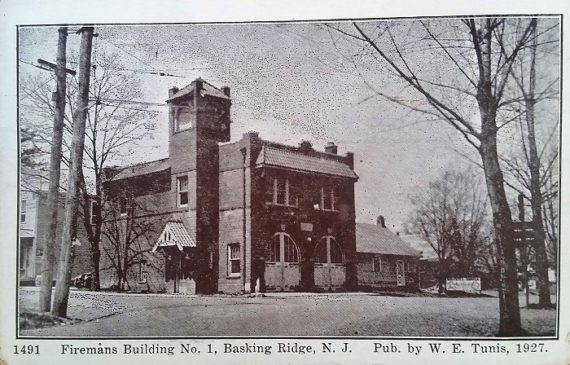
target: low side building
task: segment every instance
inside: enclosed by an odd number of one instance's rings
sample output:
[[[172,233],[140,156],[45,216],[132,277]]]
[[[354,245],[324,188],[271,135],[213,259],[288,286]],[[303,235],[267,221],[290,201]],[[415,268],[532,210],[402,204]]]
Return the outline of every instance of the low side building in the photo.
[[[428,288],[436,286],[438,283],[439,262],[437,254],[429,243],[419,235],[415,234],[400,235],[400,237],[413,248],[421,254],[418,267],[420,288]]]
[[[379,216],[376,224],[356,223],[356,242],[358,262],[357,271],[359,287],[365,289],[405,289],[410,290],[418,288],[418,267],[420,252],[412,248],[397,235],[386,228],[383,217]]]

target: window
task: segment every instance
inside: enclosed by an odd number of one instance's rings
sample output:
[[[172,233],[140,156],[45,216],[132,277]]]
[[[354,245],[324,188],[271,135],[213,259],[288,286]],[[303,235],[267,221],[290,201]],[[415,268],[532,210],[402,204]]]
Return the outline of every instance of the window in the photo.
[[[274,235],[269,243],[268,248],[267,255],[267,262],[275,263],[279,262],[298,263],[300,258],[298,247],[289,234],[283,232],[279,232]]]
[[[121,216],[123,216],[127,215],[127,198],[125,197],[121,197],[119,200],[119,211]]]
[[[381,272],[382,270],[381,261],[381,257],[379,256],[374,256],[372,262],[372,271],[375,272]]]
[[[240,252],[240,247],[238,243],[228,244],[228,276],[240,276],[241,269]]]
[[[20,213],[20,222],[22,223],[26,222],[27,205],[27,201],[25,200],[21,200]]]
[[[267,259],[268,262],[280,262],[281,260],[280,245],[281,247],[281,236],[278,234],[273,237],[272,244],[270,245],[268,258]]]
[[[181,115],[180,110],[182,108],[187,108],[190,106],[184,105],[175,108],[174,119],[174,132],[178,132],[186,130],[191,128],[192,127],[192,123],[190,119],[191,114],[185,113]]]
[[[321,188],[321,205],[323,210],[332,211],[336,210],[335,209],[335,189],[332,187],[325,187]]]
[[[278,204],[282,205],[286,205],[287,203],[287,185],[288,181],[285,179],[280,179],[276,178],[274,179],[275,189],[275,196],[276,194],[275,202]]]
[[[325,263],[340,264],[344,263],[344,258],[341,247],[333,236],[329,235],[328,236],[324,236],[320,239],[315,248],[313,255],[315,262],[320,263]]]
[[[414,272],[416,271],[416,267],[414,262],[412,261],[407,261],[407,272]]]
[[[293,185],[288,178],[282,178],[274,177],[268,179],[268,183],[266,187],[266,202],[269,204],[287,206],[292,206],[296,207],[298,203],[297,195],[296,194],[296,190]]]
[[[96,224],[97,210],[97,205],[96,201],[92,200],[90,203],[90,223],[91,225],[95,225]],[[126,211],[125,212],[126,214]]]
[[[299,257],[296,245],[293,241],[289,235],[288,235],[284,237],[284,262],[295,263],[299,262]]]
[[[147,262],[144,260],[139,263],[139,282],[142,283],[146,283],[147,281],[147,276],[148,274],[146,269],[147,265]]]
[[[183,207],[187,206],[188,204],[188,176],[182,176],[177,178],[177,182],[178,206]]]

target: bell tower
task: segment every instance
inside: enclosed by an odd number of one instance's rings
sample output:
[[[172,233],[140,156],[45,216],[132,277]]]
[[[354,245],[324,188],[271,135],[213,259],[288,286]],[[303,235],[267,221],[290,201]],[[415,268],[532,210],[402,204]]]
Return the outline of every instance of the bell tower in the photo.
[[[169,156],[172,180],[172,190],[176,191],[181,188],[182,181],[186,181],[183,188],[187,190],[187,200],[184,205],[177,201],[177,207],[184,216],[183,220],[191,235],[195,238],[197,246],[195,260],[199,263],[200,277],[206,278],[197,283],[197,291],[205,293],[214,291],[217,280],[217,250],[219,218],[219,156],[218,143],[230,141],[230,110],[231,106],[230,89],[226,87],[219,89],[199,78],[183,89],[171,88],[167,102],[170,106],[169,111]]]

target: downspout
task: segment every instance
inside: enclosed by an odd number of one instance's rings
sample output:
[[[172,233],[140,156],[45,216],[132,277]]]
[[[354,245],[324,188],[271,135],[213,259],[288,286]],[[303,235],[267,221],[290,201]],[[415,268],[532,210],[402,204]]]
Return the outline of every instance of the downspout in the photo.
[[[246,282],[246,237],[247,239],[246,230],[246,161],[247,151],[246,146],[239,150],[241,151],[243,159],[242,170],[242,193],[243,215],[242,223],[243,235],[243,250],[242,248],[243,256],[243,262],[242,283],[242,287],[245,294]]]

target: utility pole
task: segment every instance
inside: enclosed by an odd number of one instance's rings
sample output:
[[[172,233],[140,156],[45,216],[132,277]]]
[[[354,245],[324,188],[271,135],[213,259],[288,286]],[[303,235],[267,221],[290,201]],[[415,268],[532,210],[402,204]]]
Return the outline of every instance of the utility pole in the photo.
[[[41,284],[39,308],[40,312],[49,312],[51,308],[51,302],[53,275],[55,260],[55,247],[58,212],[60,169],[62,150],[62,143],[64,124],[64,119],[66,91],[66,73],[70,73],[75,74],[75,72],[66,69],[66,55],[67,27],[62,27],[58,29],[57,65],[38,59],[38,63],[42,64],[43,68],[55,72],[57,80],[57,91],[53,93],[54,109],[55,109],[51,145],[49,186],[47,198],[47,211],[50,216],[50,222],[45,237],[45,245],[41,264]]]
[[[81,34],[81,39],[78,82],[79,81],[76,109],[73,114],[73,132],[71,150],[69,176],[68,187],[65,202],[65,214],[56,286],[52,314],[59,317],[66,317],[71,273],[72,242],[75,238],[76,230],[76,218],[78,210],[78,183],[79,171],[82,167],[84,148],[84,140],[86,119],[88,108],[91,61],[92,42],[94,29],[91,25],[82,28],[77,32]]]

